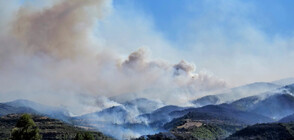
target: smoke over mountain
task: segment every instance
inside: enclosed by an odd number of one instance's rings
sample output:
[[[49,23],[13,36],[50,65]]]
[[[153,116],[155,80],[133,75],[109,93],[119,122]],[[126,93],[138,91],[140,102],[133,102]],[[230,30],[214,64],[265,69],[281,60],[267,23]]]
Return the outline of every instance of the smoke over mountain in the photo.
[[[84,107],[90,104],[96,109],[112,106],[118,103],[109,102],[104,97],[110,97],[123,95],[127,93],[135,93],[139,97],[156,98],[170,104],[177,104],[185,101],[173,102],[180,99],[171,99],[171,97],[180,96],[184,95],[186,100],[190,97],[196,96],[199,91],[213,90],[225,87],[226,83],[224,81],[204,73],[197,73],[194,64],[189,63],[184,60],[177,64],[171,64],[165,61],[149,59],[148,53],[147,49],[142,48],[130,54],[127,58],[123,58],[124,55],[116,52],[115,49],[111,49],[101,45],[95,38],[94,29],[96,23],[103,19],[111,9],[108,6],[110,1],[96,0],[62,0],[43,7],[38,9],[28,5],[24,4],[7,13],[11,14],[10,18],[3,18],[1,25],[7,26],[1,26],[0,51],[0,92],[2,100],[10,100],[14,98],[26,98],[56,105],[63,105],[77,110],[81,103]],[[104,99],[94,100],[90,100],[93,97]],[[92,103],[85,103],[88,99]]]
[[[22,113],[28,109],[28,113],[35,112],[66,121],[74,125],[97,129],[118,139],[128,138],[165,131],[164,124],[173,119],[182,116],[186,119],[204,120],[208,114],[209,121],[217,119],[221,122],[235,118],[255,123],[256,117],[267,121],[273,118],[280,118],[293,113],[293,86],[287,86],[281,89],[283,94],[271,96],[256,96],[261,93],[270,91],[284,85],[292,83],[293,79],[282,80],[271,83],[255,83],[231,89],[221,90],[228,86],[225,81],[195,66],[208,68],[237,85],[246,81],[271,79],[276,77],[292,75],[288,60],[294,56],[290,47],[293,43],[293,38],[285,39],[279,36],[272,39],[247,21],[247,8],[240,9],[244,4],[240,2],[233,3],[206,1],[202,4],[192,2],[204,11],[196,20],[189,16],[189,20],[177,23],[177,27],[183,27],[190,23],[186,28],[167,34],[177,34],[175,41],[167,36],[165,32],[153,27],[151,19],[143,14],[133,14],[139,11],[128,11],[128,6],[121,8],[110,0],[0,0],[0,102],[7,102],[2,109],[5,114]],[[191,100],[203,96],[193,102],[195,106],[211,105],[201,108],[192,108]],[[215,93],[220,90],[220,94],[205,96],[203,95]],[[198,9],[189,4],[189,10],[194,9]],[[165,12],[171,15],[176,16],[172,13]],[[12,102],[6,101],[17,100]]]

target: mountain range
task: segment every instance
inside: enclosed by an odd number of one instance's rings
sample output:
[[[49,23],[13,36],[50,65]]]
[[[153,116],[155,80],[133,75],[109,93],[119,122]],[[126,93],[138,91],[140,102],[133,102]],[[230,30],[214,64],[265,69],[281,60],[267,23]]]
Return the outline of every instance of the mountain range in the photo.
[[[224,92],[213,95],[208,95],[197,99],[190,102],[198,106],[213,105],[228,102],[234,101],[242,98],[258,94],[268,91],[273,90],[277,88],[282,87],[282,85],[272,84],[274,83],[262,82],[258,82],[250,84],[234,88],[224,91]]]
[[[234,88],[218,94],[205,96],[191,101],[195,106],[188,106],[164,105],[163,103],[144,98],[139,98],[123,102],[118,105],[103,109],[102,110],[79,116],[71,116],[69,111],[61,107],[53,107],[22,99],[9,102],[0,103],[0,117],[4,118],[11,117],[10,114],[18,114],[29,113],[38,116],[42,116],[58,120],[67,125],[73,127],[85,128],[94,131],[99,131],[116,139],[131,139],[135,138],[142,139],[165,138],[170,139],[236,139],[243,138],[243,139],[259,137],[265,135],[269,135],[275,131],[269,131],[266,133],[261,133],[269,129],[277,130],[279,132],[275,137],[283,136],[291,138],[292,131],[287,131],[283,128],[292,128],[291,122],[294,121],[294,84],[281,85],[290,81],[291,80],[277,81],[272,83],[258,82]],[[2,130],[10,129],[12,125]],[[256,135],[250,132],[257,131]],[[7,132],[2,134],[7,136]]]

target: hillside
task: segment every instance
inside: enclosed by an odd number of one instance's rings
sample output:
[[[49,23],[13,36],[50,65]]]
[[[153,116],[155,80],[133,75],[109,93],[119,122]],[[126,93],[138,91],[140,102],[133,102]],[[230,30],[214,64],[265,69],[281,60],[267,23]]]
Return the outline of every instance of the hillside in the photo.
[[[96,112],[91,113],[80,116],[75,117],[74,120],[86,120],[92,122],[92,121],[99,122],[111,123],[120,124],[126,123],[129,120],[127,120],[130,116],[129,112],[125,108],[124,106],[112,106],[114,107],[107,108],[103,110]]]
[[[20,113],[38,113],[37,111],[31,108],[25,107],[16,107],[9,105],[8,105],[4,103],[0,103],[0,116],[2,116],[15,113],[17,114]]]
[[[149,100],[151,99],[142,98],[138,98],[136,99],[124,102],[123,105],[127,108],[139,110],[137,111],[141,114],[150,113],[155,110],[163,106],[163,104],[157,101]]]
[[[228,140],[253,139],[272,140],[287,140],[294,139],[294,124],[292,123],[287,123],[289,124],[283,123],[272,123],[270,124],[258,124],[251,126],[249,126],[235,133],[227,138],[225,139]]]
[[[223,123],[219,123],[213,122],[207,123],[199,121],[193,121],[189,119],[186,119],[180,124],[172,129],[168,132],[163,132],[156,134],[143,136],[137,139],[147,139],[151,140],[158,139],[171,139],[176,140],[197,139],[201,140],[208,139],[223,139],[227,137],[231,134],[238,130],[242,129],[245,126],[241,125],[232,125]]]
[[[288,85],[276,90],[269,92],[256,96],[252,96],[243,98],[233,102],[228,105],[231,106],[231,107],[238,110],[252,112],[278,120],[284,117],[294,113],[294,98],[293,93],[294,89],[294,85],[292,84],[293,85]]]
[[[58,119],[67,122],[69,122],[70,119],[69,115],[70,116],[68,111],[62,108],[54,107],[45,105],[31,101],[22,99],[18,99],[20,100],[15,100],[10,102],[6,102],[5,104],[13,107],[23,107],[28,108],[34,110],[39,114],[41,114],[47,116],[51,118]]]
[[[231,124],[244,124],[246,125],[251,124],[268,122],[272,122],[273,120],[269,118],[255,113],[237,110],[233,108],[232,108],[226,104],[221,104],[223,105],[210,105],[199,108],[186,109],[186,110],[172,112],[172,114],[175,114],[182,113],[186,112],[187,114],[182,117],[173,120],[165,125],[165,128],[169,129],[179,125],[182,121],[186,119],[190,119],[194,121],[199,121],[199,120],[207,122],[215,121],[220,122]]]
[[[199,108],[193,108],[183,109],[178,111],[174,111],[169,114],[172,116],[178,114],[186,114],[181,117],[173,119],[173,120],[165,124],[164,127],[166,130],[170,131],[166,133],[160,133],[153,135],[145,136],[149,139],[157,138],[162,139],[160,138],[176,139],[223,139],[248,125],[265,122],[273,122],[273,120],[269,118],[254,113],[237,110],[233,108],[226,104],[220,105],[210,105]],[[139,138],[142,139],[143,137]]]
[[[278,95],[274,95],[264,100],[257,103],[251,111],[254,112],[256,112],[265,116],[267,116],[275,119],[279,119],[294,113],[294,96],[293,96],[289,94],[280,94]]]
[[[192,121],[187,119],[183,123],[172,129],[168,132],[163,132],[153,135],[148,135],[138,138],[138,140],[146,140],[144,139],[152,140],[156,139],[177,140],[195,139],[196,140],[215,140],[219,139],[232,140],[286,140],[294,139],[294,123],[269,123],[257,124],[250,126],[245,127],[244,125],[231,125],[223,123],[224,124],[218,123],[206,123],[198,121]]]
[[[285,117],[279,120],[279,122],[286,123],[290,122],[294,122],[294,114],[292,114],[290,115]]]
[[[294,77],[290,77],[288,78],[282,79],[271,82],[272,83],[279,85],[285,85],[283,86],[288,85],[294,83]]]
[[[280,119],[293,113],[294,113],[294,96],[293,96],[289,94],[276,94],[267,97],[263,99],[257,96],[253,96],[241,99],[230,104],[230,106],[238,110],[253,112],[275,119]]]
[[[257,123],[269,123],[274,122],[278,119],[294,113],[293,110],[294,106],[293,85],[288,85],[281,88],[266,92],[257,96],[249,96],[230,103],[226,103],[215,105],[209,105],[197,108],[193,107],[183,107],[171,105],[160,107],[162,104],[148,99],[140,98],[133,100],[127,101],[120,105],[107,108],[100,111],[94,112],[80,116],[70,117],[68,113],[65,109],[52,107],[25,100],[17,100],[0,104],[0,116],[4,116],[13,113],[19,114],[24,113],[38,114],[38,115],[61,120],[80,127],[95,129],[119,139],[126,138],[134,138],[142,135],[155,134],[150,136],[150,138],[163,138],[165,137],[175,139],[222,139],[227,137],[237,131],[249,125],[253,125]],[[48,132],[56,130],[51,136],[55,138],[68,137],[72,137],[78,131],[85,131],[83,130],[72,130],[64,127],[60,128],[54,126],[58,125],[54,123],[53,130],[40,131],[50,138]],[[4,135],[8,136],[11,129],[14,125],[11,125],[11,127]],[[210,101],[216,100],[211,95]],[[249,87],[256,85],[252,83]],[[69,132],[62,130],[67,129]],[[53,127],[49,125],[48,127]]]
[[[199,121],[192,121],[188,119],[183,122],[183,123],[176,127],[171,130],[171,133],[178,139],[222,139],[227,137],[231,134],[238,130],[242,129],[245,126],[243,125],[238,125],[223,123],[213,122],[207,123]]]
[[[172,112],[182,110],[186,109],[187,108],[172,105],[168,105],[158,109],[150,113],[141,115],[140,114],[139,118],[144,118],[148,120],[150,126],[151,126],[155,128],[160,128],[166,123],[170,121],[177,116],[173,116],[169,114]]]
[[[39,127],[41,136],[42,135],[42,140],[56,140],[67,139],[69,140],[73,139],[78,132],[86,132],[86,130],[81,128],[75,127],[71,125],[62,122],[58,120],[49,118],[44,116],[33,115],[32,117],[38,127]],[[0,140],[5,140],[3,139],[9,138],[11,130],[16,124],[21,115],[22,114],[12,114],[0,117]],[[101,132],[89,131],[96,139],[106,140],[110,140],[113,139],[109,137],[102,134]]]

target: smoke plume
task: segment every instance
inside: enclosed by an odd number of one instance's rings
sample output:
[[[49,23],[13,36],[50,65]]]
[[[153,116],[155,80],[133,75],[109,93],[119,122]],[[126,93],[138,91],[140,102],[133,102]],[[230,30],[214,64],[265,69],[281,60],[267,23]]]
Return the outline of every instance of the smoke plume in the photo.
[[[112,50],[107,49],[107,46],[99,46],[93,34],[93,29],[97,21],[103,20],[103,16],[107,16],[107,2],[102,0],[64,0],[55,3],[42,9],[32,9],[25,5],[20,6],[14,13],[5,28],[9,30],[2,30],[0,40],[1,44],[0,49],[0,78],[1,94],[8,96],[9,93],[21,97],[43,100],[41,97],[47,97],[51,99],[56,103],[60,103],[67,104],[61,99],[70,96],[87,94],[88,95],[111,97],[131,93],[138,93],[138,97],[156,98],[171,103],[172,100],[165,99],[167,94],[173,94],[187,96],[197,96],[197,91],[203,91],[217,89],[225,87],[225,82],[207,74],[203,73],[197,73],[195,65],[187,62],[183,60],[177,64],[171,64],[165,61],[154,60],[150,59],[146,50],[142,48],[132,53],[126,58]],[[172,89],[180,92],[171,92],[165,89]],[[73,102],[77,98],[71,97],[69,102]]]
[[[0,30],[0,98],[3,100],[13,100],[19,98],[23,98],[32,100],[47,104],[64,106],[76,115],[92,112],[113,106],[120,106],[123,100],[129,100],[142,97],[156,99],[165,104],[184,104],[193,97],[199,96],[204,91],[209,91],[222,88],[227,85],[224,81],[203,72],[197,72],[194,64],[187,62],[183,60],[176,64],[172,64],[166,61],[160,60],[154,60],[149,57],[148,48],[141,48],[131,53],[127,58],[106,46],[101,45],[95,37],[94,29],[97,22],[103,19],[110,10],[108,6],[109,1],[99,0],[62,0],[36,10],[29,5],[24,4],[12,9],[7,10],[8,15],[2,15]],[[134,118],[140,114],[139,107],[128,108],[130,118]],[[116,98],[116,102],[109,99],[109,97]],[[152,110],[148,108],[146,110]]]

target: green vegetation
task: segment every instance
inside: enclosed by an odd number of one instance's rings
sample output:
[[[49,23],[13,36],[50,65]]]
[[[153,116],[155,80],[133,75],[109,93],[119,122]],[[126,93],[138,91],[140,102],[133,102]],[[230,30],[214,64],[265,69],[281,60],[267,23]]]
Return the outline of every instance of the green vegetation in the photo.
[[[15,129],[14,127],[11,133],[11,139],[14,140],[40,140],[41,138],[40,133],[39,135],[39,130],[35,123],[32,119],[30,115],[29,114],[25,114],[21,116],[17,123]]]
[[[238,131],[226,139],[229,140],[250,139],[270,139],[279,140],[290,139],[294,139],[294,123],[270,123],[268,124],[258,124],[251,126],[249,126],[239,131]]]
[[[201,139],[216,139],[221,137],[225,137],[227,133],[227,132],[219,127],[210,125],[205,125],[203,126],[197,127],[192,130],[191,134],[194,138]]]
[[[176,140],[174,139],[183,140],[189,139],[206,140],[214,140],[218,139],[233,140],[245,140],[249,139],[256,140],[286,140],[294,139],[294,122],[290,123],[269,123],[257,124],[243,128],[245,126],[235,125],[229,124],[216,122],[204,123],[202,125],[198,125],[201,123],[195,123],[195,121],[188,120],[182,121],[180,126],[175,127],[168,132],[155,134],[156,135],[146,135],[148,136],[138,138],[138,140],[144,140],[146,139],[151,140],[155,139]]]
[[[231,134],[240,129],[244,127],[239,125],[222,124],[213,123],[209,124],[204,124],[198,127],[194,126],[190,127],[186,129],[181,129],[175,128],[171,130],[171,133],[177,137],[179,139],[223,139],[227,137]]]
[[[94,140],[95,139],[93,135],[91,133],[87,132],[83,133],[79,132],[79,134],[78,132],[74,140]]]
[[[138,140],[145,139],[151,140],[156,139],[161,139],[172,140],[177,139],[182,140],[191,139],[206,140],[223,139],[227,137],[231,134],[244,127],[244,125],[236,125],[210,121],[210,123],[205,122],[188,120],[187,119],[178,122],[178,125],[173,128],[168,132],[164,133],[160,133],[153,135],[147,135],[146,137],[142,137],[138,138]]]
[[[75,140],[83,140],[84,138],[83,134],[81,133],[77,133],[74,139]]]
[[[58,120],[49,118],[47,117],[35,115],[30,115],[32,116],[32,120],[34,120],[35,124],[39,129],[39,132],[41,136],[42,134],[42,139],[47,140],[74,140],[77,134],[78,133],[85,134],[83,133],[87,132],[93,136],[95,140],[97,139],[100,140],[110,140],[113,138],[106,136],[100,132],[94,131],[87,131],[84,129],[77,127],[75,127],[69,124],[64,123]],[[9,114],[11,115],[1,116],[0,119],[0,140],[6,140],[10,137],[11,133],[11,131],[16,125],[21,116],[22,115],[16,114]],[[87,136],[88,138],[88,134],[86,134]]]

